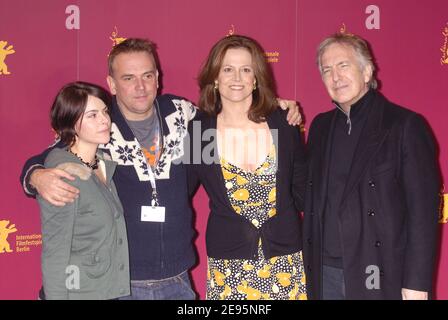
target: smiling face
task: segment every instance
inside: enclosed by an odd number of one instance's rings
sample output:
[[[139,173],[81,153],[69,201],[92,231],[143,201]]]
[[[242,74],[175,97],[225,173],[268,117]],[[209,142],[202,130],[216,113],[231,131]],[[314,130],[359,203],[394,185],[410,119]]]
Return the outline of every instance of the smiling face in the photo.
[[[354,49],[350,46],[334,43],[327,47],[321,57],[322,77],[325,86],[331,98],[341,106],[346,111],[363,96],[368,90],[368,83],[372,76],[372,67],[368,64],[362,66],[360,61],[357,57]]]
[[[227,50],[224,56],[218,76],[216,81],[221,98],[223,108],[228,104],[243,103],[248,107],[250,107],[252,103],[252,94],[254,87],[255,79],[255,75],[252,62],[252,57],[249,51],[243,48],[232,48]]]
[[[112,63],[113,75],[108,76],[107,80],[111,93],[116,95],[118,105],[125,118],[129,120],[143,120],[149,117],[153,111],[153,104],[157,94],[158,86],[158,73],[154,57],[146,51],[137,52],[123,53],[117,55]]]
[[[84,113],[76,123],[75,126],[76,136],[76,140],[75,144],[90,144],[95,145],[108,143],[110,139],[110,132],[111,122],[107,106],[105,105],[103,101],[96,97],[89,95]]]

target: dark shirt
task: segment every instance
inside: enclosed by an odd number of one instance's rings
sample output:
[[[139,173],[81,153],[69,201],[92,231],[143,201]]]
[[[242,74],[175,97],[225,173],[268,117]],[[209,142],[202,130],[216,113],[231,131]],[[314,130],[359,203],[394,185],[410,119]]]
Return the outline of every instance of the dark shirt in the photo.
[[[341,199],[351,167],[353,157],[374,95],[374,91],[370,90],[359,100],[351,106],[348,115],[337,104],[336,106],[339,110],[336,115],[335,125],[332,134],[328,187],[324,220],[324,230],[323,263],[332,267],[342,268],[342,260],[341,235],[339,215],[340,215],[339,208]]]

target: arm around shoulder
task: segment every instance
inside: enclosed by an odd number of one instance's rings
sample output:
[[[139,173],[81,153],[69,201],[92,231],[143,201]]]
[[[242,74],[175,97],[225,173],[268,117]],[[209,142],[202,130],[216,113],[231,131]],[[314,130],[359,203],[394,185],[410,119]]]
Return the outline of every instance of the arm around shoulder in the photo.
[[[31,197],[35,197],[38,193],[36,189],[30,184],[30,180],[35,170],[40,169],[45,169],[44,163],[47,156],[55,147],[62,147],[63,143],[59,141],[48,148],[41,153],[30,158],[26,161],[24,165],[20,176],[20,180],[21,184],[26,196]]]

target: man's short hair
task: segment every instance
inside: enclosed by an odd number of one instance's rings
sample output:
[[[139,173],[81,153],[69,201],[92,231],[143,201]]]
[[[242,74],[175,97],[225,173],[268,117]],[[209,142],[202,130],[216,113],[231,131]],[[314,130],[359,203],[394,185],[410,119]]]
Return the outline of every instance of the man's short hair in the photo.
[[[108,60],[108,71],[110,76],[113,76],[113,70],[112,66],[115,59],[118,55],[123,53],[142,52],[146,52],[150,55],[156,60],[155,54],[156,52],[156,46],[150,41],[146,39],[136,38],[129,38],[114,46],[109,55]]]

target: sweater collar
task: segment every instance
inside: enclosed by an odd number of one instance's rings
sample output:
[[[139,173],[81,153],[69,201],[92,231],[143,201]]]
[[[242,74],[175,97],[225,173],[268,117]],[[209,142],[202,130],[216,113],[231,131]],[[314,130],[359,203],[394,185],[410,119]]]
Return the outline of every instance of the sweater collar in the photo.
[[[376,91],[373,89],[369,89],[358,101],[352,104],[348,112],[345,112],[344,110],[337,102],[333,101],[334,106],[342,113],[337,113],[340,115],[344,114],[347,119],[346,122],[348,126],[348,134],[350,135],[352,127],[352,122],[355,121],[355,122],[361,119],[366,115],[368,107],[373,99]]]

